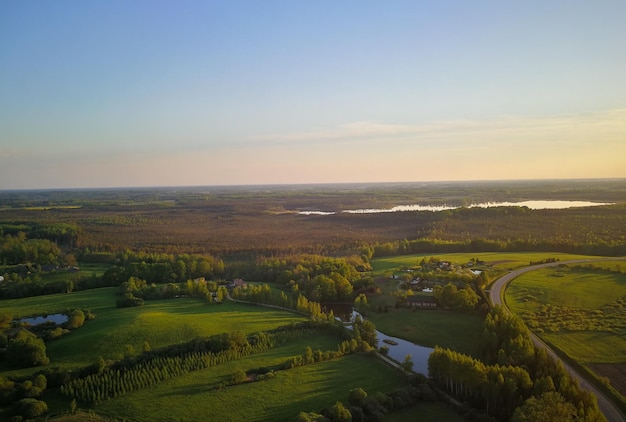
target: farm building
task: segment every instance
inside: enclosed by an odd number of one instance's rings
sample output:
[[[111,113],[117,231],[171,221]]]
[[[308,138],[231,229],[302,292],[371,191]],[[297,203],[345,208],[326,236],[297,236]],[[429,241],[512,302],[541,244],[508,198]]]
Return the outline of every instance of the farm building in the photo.
[[[433,309],[437,307],[437,304],[434,297],[429,295],[412,295],[407,297],[407,301],[410,307],[418,308]]]

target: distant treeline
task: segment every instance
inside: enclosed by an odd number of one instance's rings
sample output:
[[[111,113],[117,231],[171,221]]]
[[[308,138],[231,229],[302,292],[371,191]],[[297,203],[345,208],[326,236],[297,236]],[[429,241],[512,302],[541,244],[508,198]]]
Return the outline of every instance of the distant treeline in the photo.
[[[483,252],[557,252],[586,255],[619,256],[626,255],[626,243],[616,241],[612,243],[601,242],[588,244],[540,240],[528,240],[516,239],[498,240],[478,239],[457,241],[436,239],[423,239],[395,241],[375,244],[365,248],[371,248],[374,257],[379,257],[410,254],[428,253]]]
[[[461,208],[437,212],[421,211],[369,214],[299,215],[290,211],[300,209],[327,209],[336,210],[366,207],[370,204],[398,205],[407,201],[426,201],[421,190],[412,194],[380,190],[372,194],[363,191],[348,193],[344,191],[327,194],[311,192],[304,194],[279,192],[244,195],[230,193],[221,198],[173,193],[164,202],[158,193],[127,196],[125,192],[91,193],[83,192],[82,206],[77,208],[45,207],[31,209],[3,208],[0,224],[0,235],[17,236],[23,232],[28,239],[46,239],[63,248],[72,249],[73,255],[94,257],[101,252],[119,252],[129,249],[137,251],[179,254],[210,254],[231,262],[239,259],[252,260],[259,256],[272,257],[306,253],[333,256],[347,256],[358,253],[362,246],[369,245],[377,254],[462,251],[552,251],[607,255],[623,255],[626,251],[626,206],[623,202],[624,181],[604,202],[621,202],[614,205],[553,210],[533,210],[523,207]],[[441,186],[435,202],[444,203],[449,199],[459,202],[459,195],[471,195],[472,188],[466,186],[455,193]],[[576,193],[576,197],[596,198],[602,185]],[[543,192],[541,197],[564,199],[563,195],[572,195],[572,191],[562,191],[558,197],[554,188]],[[505,199],[499,187],[489,197]],[[64,202],[74,204],[82,201],[78,194]],[[403,242],[402,238],[412,243],[408,251]],[[92,200],[102,195],[99,205]],[[533,194],[524,190],[525,197]]]

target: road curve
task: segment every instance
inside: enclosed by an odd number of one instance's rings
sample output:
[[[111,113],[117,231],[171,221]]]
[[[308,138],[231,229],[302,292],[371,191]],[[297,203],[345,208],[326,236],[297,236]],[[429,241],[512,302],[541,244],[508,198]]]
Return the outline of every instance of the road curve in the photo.
[[[608,422],[626,422],[626,419],[614,403],[566,362],[559,358],[557,354],[536,335],[531,330],[531,338],[536,347],[544,348],[550,356],[561,362],[570,375],[578,381],[580,386],[596,395],[599,408],[606,418]],[[492,305],[499,305],[509,312],[510,311],[504,300],[504,291],[509,282],[527,272],[543,268],[561,265],[567,265],[611,260],[626,260],[626,258],[596,258],[592,259],[562,261],[550,263],[535,265],[514,270],[497,279],[490,287],[489,298]]]

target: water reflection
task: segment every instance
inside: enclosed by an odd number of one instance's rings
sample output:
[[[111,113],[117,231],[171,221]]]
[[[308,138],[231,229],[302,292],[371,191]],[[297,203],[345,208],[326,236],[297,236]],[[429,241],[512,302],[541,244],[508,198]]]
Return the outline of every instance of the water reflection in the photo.
[[[529,201],[511,202],[485,202],[468,205],[466,208],[516,207],[526,207],[533,210],[548,209],[564,209],[578,207],[586,207],[608,205],[614,205],[614,203],[603,203],[587,201],[540,200],[527,200]],[[454,209],[463,208],[459,206],[437,205],[428,205],[412,204],[410,205],[400,205],[390,208],[378,209],[374,208],[350,210],[342,210],[341,213],[358,214],[390,213],[395,212],[418,211],[428,211],[435,212]],[[298,211],[297,214],[302,215],[332,215],[337,213],[332,211],[309,210],[307,211]]]
[[[428,359],[433,349],[428,347],[420,346],[406,340],[389,336],[377,330],[378,347],[385,346],[389,349],[388,356],[392,359],[400,363],[404,361],[406,356],[410,353],[413,363],[413,371],[428,375]],[[352,323],[360,314],[350,305],[334,304],[325,306],[327,310],[332,310],[336,318],[345,323]],[[388,340],[392,344],[385,342],[385,340]]]
[[[64,314],[54,314],[50,315],[42,316],[27,318],[23,318],[16,321],[16,322],[21,323],[26,323],[33,326],[48,322],[52,322],[58,325],[62,324],[68,321],[68,316]]]

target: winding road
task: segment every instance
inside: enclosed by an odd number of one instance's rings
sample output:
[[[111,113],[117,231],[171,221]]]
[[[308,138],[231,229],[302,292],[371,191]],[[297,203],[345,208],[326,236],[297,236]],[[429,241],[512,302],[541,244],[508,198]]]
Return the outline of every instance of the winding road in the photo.
[[[614,403],[610,400],[599,390],[594,385],[590,383],[572,367],[564,361],[546,344],[536,335],[531,332],[531,338],[536,347],[544,348],[550,356],[561,362],[570,375],[578,381],[580,386],[596,395],[599,408],[606,418],[608,422],[626,422],[626,419]],[[626,258],[598,258],[596,259],[576,260],[564,261],[535,265],[514,270],[496,280],[491,286],[489,294],[489,299],[493,305],[499,305],[509,312],[510,311],[504,300],[504,291],[509,282],[527,272],[543,268],[561,265],[567,265],[612,260],[626,260]]]

